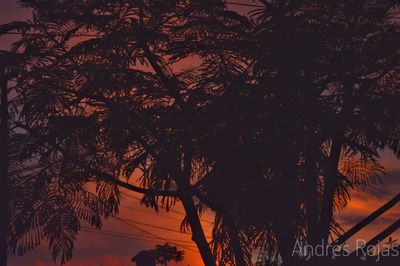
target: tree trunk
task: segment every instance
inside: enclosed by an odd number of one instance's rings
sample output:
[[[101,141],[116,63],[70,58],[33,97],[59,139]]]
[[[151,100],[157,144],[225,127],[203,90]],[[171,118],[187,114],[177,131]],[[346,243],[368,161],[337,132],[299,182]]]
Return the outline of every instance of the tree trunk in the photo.
[[[9,139],[8,124],[8,112],[7,81],[4,70],[1,70],[0,77],[1,96],[0,115],[0,209],[2,216],[0,220],[0,266],[7,266],[7,243],[9,220],[8,199],[9,201],[8,192],[9,194],[8,187],[8,143]]]
[[[329,158],[329,163],[325,180],[325,184],[321,214],[319,232],[320,239],[326,243],[329,239],[330,227],[332,221],[334,205],[334,196],[339,182],[338,173],[338,169],[342,147],[343,145],[346,125],[350,122],[353,115],[354,108],[356,107],[355,97],[351,93],[353,86],[353,82],[350,80],[346,79],[342,82],[346,90],[343,101],[343,109],[336,123],[336,131],[332,137],[331,148]],[[363,95],[358,95],[360,99]]]
[[[192,234],[192,239],[196,244],[198,248],[201,255],[203,261],[206,266],[216,266],[215,258],[212,253],[201,224],[195,204],[191,195],[191,189],[189,183],[192,167],[192,161],[191,142],[187,139],[185,144],[186,144],[184,155],[183,167],[183,171],[178,171],[181,172],[176,175],[176,181],[178,189],[181,195],[180,197],[191,228]]]
[[[293,255],[293,250],[295,246],[297,236],[295,222],[298,209],[297,198],[298,200],[297,184],[296,159],[291,159],[292,163],[288,165],[286,169],[285,168],[277,188],[278,191],[286,191],[286,193],[281,195],[278,201],[279,205],[275,219],[272,222],[273,229],[276,235],[279,252],[284,266],[292,266],[296,265],[298,259],[299,258]]]
[[[305,178],[306,188],[306,199],[305,197],[306,205],[306,220],[308,228],[307,237],[307,244],[313,246],[317,246],[319,241],[316,230],[319,226],[320,210],[318,195],[318,183],[317,157],[319,152],[318,147],[316,149],[313,145],[312,148],[308,151],[307,155],[306,168]]]
[[[192,197],[188,194],[183,191],[186,189],[182,189],[182,185],[177,184],[179,188],[182,193],[181,200],[190,224],[191,229],[192,233],[192,239],[196,244],[198,248],[201,255],[203,261],[206,266],[216,266],[215,259],[212,253],[208,243],[198,216],[197,210],[193,201]]]
[[[177,174],[176,181],[178,189],[181,193],[180,201],[181,200],[190,224],[192,233],[192,239],[196,244],[201,255],[202,259],[206,266],[216,266],[215,257],[213,256],[204,233],[191,193],[189,182],[191,173],[191,165],[192,161],[191,148],[192,142],[191,144],[190,138],[186,137],[185,140],[184,167],[182,174]],[[177,102],[180,107],[185,108],[185,103],[177,90],[180,86],[180,85],[170,79],[159,65],[156,57],[150,50],[147,44],[142,47],[144,52],[144,53],[150,64],[156,73],[163,82],[166,87]],[[143,15],[141,14],[139,19],[143,20]],[[188,121],[190,121],[190,117],[188,116]]]
[[[321,215],[319,236],[321,241],[325,241],[326,244],[329,237],[330,227],[332,220],[334,204],[334,197],[337,186],[339,181],[338,178],[338,168],[342,146],[342,141],[337,138],[332,139],[332,144],[330,154],[330,163],[327,175],[325,180],[326,184],[324,191],[324,198],[323,207],[321,211]]]

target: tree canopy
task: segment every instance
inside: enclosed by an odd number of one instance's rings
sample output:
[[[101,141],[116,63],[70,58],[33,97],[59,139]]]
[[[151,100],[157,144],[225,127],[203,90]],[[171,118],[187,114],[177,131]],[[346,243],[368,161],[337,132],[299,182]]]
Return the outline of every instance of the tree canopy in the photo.
[[[71,258],[73,243],[83,220],[97,228],[101,228],[101,218],[117,215],[120,196],[119,186],[144,194],[142,203],[157,210],[161,206],[168,208],[181,201],[187,214],[180,229],[191,231],[205,265],[251,265],[254,253],[261,253],[263,261],[277,257],[286,265],[301,265],[303,258],[291,256],[295,241],[313,246],[341,235],[341,229],[333,213],[346,207],[351,189],[362,189],[379,181],[384,170],[380,163],[379,151],[387,148],[400,157],[399,22],[399,7],[396,1],[326,1],[257,1],[257,8],[245,16],[227,8],[227,2],[221,0],[199,1],[176,0],[170,1],[93,0],[85,1],[44,1],[22,0],[21,4],[33,11],[33,20],[1,25],[0,34],[18,30],[22,37],[13,44],[11,51],[21,56],[16,83],[19,100],[18,127],[25,136],[17,142],[22,146],[16,153],[23,164],[35,163],[37,170],[9,184],[23,184],[27,195],[19,206],[10,205],[12,216],[9,243],[11,254],[22,254],[48,238],[54,257],[64,262]],[[215,213],[212,243],[207,242],[199,217],[207,207]]]

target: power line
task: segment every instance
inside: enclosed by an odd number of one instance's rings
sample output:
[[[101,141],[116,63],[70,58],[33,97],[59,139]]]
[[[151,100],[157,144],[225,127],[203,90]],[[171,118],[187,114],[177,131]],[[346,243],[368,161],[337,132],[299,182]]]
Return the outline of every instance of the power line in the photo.
[[[102,230],[104,229],[96,230],[89,227],[82,227],[81,231],[95,233],[99,233],[112,235],[118,237],[131,239],[136,240],[150,240],[155,242],[159,242],[158,240],[154,240],[154,237],[149,237],[137,234],[128,233],[109,230]],[[194,248],[195,247],[192,241],[182,240],[178,240],[168,239],[168,243],[170,241],[182,242],[183,245],[185,243],[189,245],[192,244]]]
[[[159,241],[154,239],[150,239],[137,237],[132,237],[114,234],[105,232],[97,231],[93,230],[81,229],[82,232],[90,233],[94,234],[107,236],[117,238],[127,239],[134,240],[146,241],[148,242],[159,243]],[[179,244],[171,241],[167,241],[167,242],[179,247],[196,253],[198,253],[200,252],[194,249],[196,247],[192,246],[188,246],[183,244]]]
[[[122,235],[114,234],[106,232],[100,231],[91,230],[85,229],[81,229],[80,231],[88,233],[91,233],[96,234],[109,236],[119,238],[125,239],[136,240],[145,241],[154,242],[158,243],[159,241],[154,239],[142,237],[134,237],[126,235],[127,236]]]
[[[126,236],[135,237],[143,238],[154,239],[151,237],[145,236],[138,234],[130,233],[119,231],[108,230],[102,229],[95,229],[90,227],[84,226],[80,227],[84,230],[91,230],[97,232],[113,233],[114,234]]]
[[[182,212],[177,211],[172,209],[168,209],[168,211],[167,208],[161,206],[161,208],[166,210],[169,212],[175,213],[183,216],[186,216],[186,214]],[[140,201],[143,200],[138,197],[122,192],[120,192],[121,194],[131,198],[135,199],[139,201]],[[213,224],[213,222],[205,219],[200,219],[201,221],[206,223]]]
[[[105,232],[92,230],[82,229],[80,230],[83,232],[95,234],[108,236],[116,238],[127,239],[133,240],[138,241],[136,240],[151,242],[160,244],[159,243],[161,242],[158,240],[149,238],[141,237],[134,237],[121,235]],[[180,247],[184,249],[187,249],[194,252],[198,252],[194,250],[195,246],[188,246],[185,244],[179,244]],[[168,243],[172,243],[171,241],[167,241]],[[177,246],[179,245],[177,244],[173,244]]]
[[[162,226],[154,225],[147,223],[142,222],[127,218],[122,217],[110,216],[117,220],[126,224],[135,223],[133,224],[141,225],[145,226],[162,230],[171,232],[178,233],[182,234],[182,233],[186,234],[190,234],[191,233],[183,232],[182,232],[179,230],[174,229]],[[135,225],[130,225],[137,229],[143,232],[147,232],[147,231]],[[89,192],[87,192],[93,195],[94,195],[93,193]],[[123,194],[130,195],[128,194],[121,192]],[[211,238],[209,235],[207,238]],[[131,196],[135,198],[137,197]]]
[[[161,226],[154,225],[137,221],[136,220],[128,219],[129,218],[118,217],[122,220],[134,223],[140,225],[141,225],[158,229],[173,232],[177,233],[181,233],[190,234],[186,232],[182,232],[178,230],[165,227]]]
[[[177,243],[177,241],[182,242],[178,240],[173,240],[156,235],[144,229],[137,225],[133,224],[134,223],[135,223],[146,226],[155,227],[159,229],[170,231],[175,231],[174,229],[158,226],[153,225],[136,221],[130,219],[122,218],[114,216],[110,216],[120,222],[133,228],[154,238],[168,242],[184,249],[186,249],[194,252],[199,253],[198,250],[196,250],[185,245]],[[135,236],[130,236],[118,235],[115,237],[125,238],[129,238],[133,239],[134,238],[137,240],[142,240],[138,238],[145,238],[142,236],[143,237]],[[118,234],[118,232],[113,232],[109,231],[111,232],[105,232],[102,234]],[[82,231],[88,231],[87,229],[83,229]],[[177,230],[176,230],[176,232],[183,233]]]
[[[150,232],[144,229],[129,222],[123,220],[117,217],[112,217],[119,221],[129,226],[138,230],[155,238],[160,240],[165,241],[177,246],[194,252],[199,253],[199,251],[191,248],[184,245],[179,244],[175,242],[173,242],[168,239],[161,237]]]
[[[138,197],[128,194],[129,193],[120,192],[121,194],[131,198],[135,199],[139,201],[142,201],[142,199]],[[187,215],[185,213],[170,209],[168,210],[164,207],[161,206],[161,208],[171,212],[175,213],[185,216]]]
[[[154,216],[155,215],[168,219],[174,220],[177,221],[182,222],[182,219],[177,218],[164,215],[160,213],[149,212],[142,209],[124,205],[119,205],[124,208],[129,209],[143,213]]]
[[[189,234],[190,236],[190,233],[186,232],[182,232],[182,231],[166,227],[155,225],[154,225],[147,223],[142,222],[130,219],[121,217],[118,217],[119,219],[130,222],[140,225],[141,225],[158,229],[166,231],[170,231],[171,232]],[[209,236],[206,238],[210,238]]]

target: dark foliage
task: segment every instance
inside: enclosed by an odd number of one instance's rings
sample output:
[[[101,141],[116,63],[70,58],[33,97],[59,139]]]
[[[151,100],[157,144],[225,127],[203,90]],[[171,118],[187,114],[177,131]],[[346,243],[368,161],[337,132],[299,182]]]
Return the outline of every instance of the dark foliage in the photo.
[[[11,23],[0,27],[0,34],[12,30],[21,30],[22,36],[11,48],[24,56],[17,80],[21,110],[18,125],[24,135],[15,134],[20,162],[32,161],[39,167],[27,175],[18,175],[13,185],[21,185],[21,192],[13,192],[17,200],[13,206],[11,252],[21,254],[39,244],[41,239],[48,239],[55,258],[60,255],[63,262],[71,258],[73,242],[83,220],[100,229],[101,218],[117,214],[119,199],[118,185],[143,194],[142,203],[157,210],[160,205],[169,208],[181,200],[187,215],[181,226],[182,230],[190,230],[206,265],[250,265],[255,252],[261,253],[260,262],[270,265],[280,260],[286,265],[302,264],[302,258],[291,256],[295,241],[316,245],[340,235],[341,230],[333,215],[347,205],[351,189],[361,189],[379,182],[384,170],[380,164],[379,151],[387,148],[400,157],[399,26],[397,1],[262,1],[256,1],[258,7],[245,17],[227,9],[225,1],[98,1],[25,1],[20,3],[34,12],[32,21]],[[216,213],[211,248],[207,242],[199,218],[206,207]]]

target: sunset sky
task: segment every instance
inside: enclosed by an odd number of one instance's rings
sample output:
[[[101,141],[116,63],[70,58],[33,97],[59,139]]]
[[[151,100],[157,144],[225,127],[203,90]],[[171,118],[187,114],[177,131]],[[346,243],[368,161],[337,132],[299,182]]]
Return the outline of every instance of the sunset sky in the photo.
[[[184,217],[182,207],[179,203],[169,213],[162,209],[158,215],[152,210],[141,206],[138,199],[142,195],[122,189],[123,194],[120,209],[120,218],[125,219],[126,224],[113,218],[104,221],[104,225],[101,232],[80,232],[76,242],[73,259],[66,265],[83,266],[89,265],[122,266],[134,265],[130,260],[132,256],[142,250],[153,248],[157,244],[163,244],[169,240],[171,244],[175,244],[181,249],[185,251],[185,261],[178,265],[185,265],[198,266],[203,265],[189,234],[179,233],[180,221]],[[348,229],[362,219],[378,208],[394,196],[400,192],[400,165],[396,158],[384,150],[382,154],[382,161],[388,174],[382,177],[383,184],[377,185],[375,189],[371,189],[367,192],[352,191],[352,199],[347,209],[337,214],[337,219],[344,229]],[[20,258],[11,259],[10,266],[35,266],[56,265],[52,260],[47,244],[43,243],[40,247]],[[398,205],[358,234],[356,238],[370,239],[400,217],[400,203]],[[0,24],[16,20],[20,20],[29,16],[29,11],[18,9],[16,0],[0,0]],[[207,237],[211,235],[211,222],[214,216],[210,211],[201,216]],[[0,49],[7,49],[11,41],[17,37],[14,36],[0,36]],[[240,7],[240,12],[246,12],[250,8]],[[400,239],[400,231],[392,237]],[[247,3],[252,1],[242,0],[237,2]],[[86,231],[87,225],[83,225]],[[355,238],[349,242],[353,243]],[[237,11],[239,7],[234,7]]]

